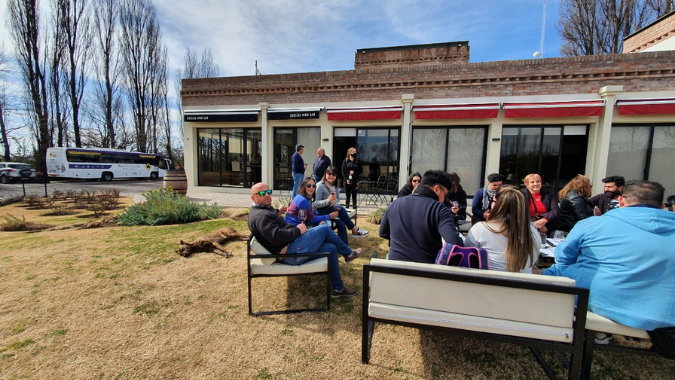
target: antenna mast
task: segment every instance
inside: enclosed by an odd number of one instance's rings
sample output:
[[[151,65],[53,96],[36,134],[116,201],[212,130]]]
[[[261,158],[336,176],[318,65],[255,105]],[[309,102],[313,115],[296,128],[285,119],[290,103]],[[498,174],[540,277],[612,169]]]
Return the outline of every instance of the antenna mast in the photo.
[[[544,51],[545,30],[546,28],[546,14],[547,0],[544,0],[543,9],[542,23],[541,30],[540,42],[538,54],[538,58],[539,58],[543,57]]]

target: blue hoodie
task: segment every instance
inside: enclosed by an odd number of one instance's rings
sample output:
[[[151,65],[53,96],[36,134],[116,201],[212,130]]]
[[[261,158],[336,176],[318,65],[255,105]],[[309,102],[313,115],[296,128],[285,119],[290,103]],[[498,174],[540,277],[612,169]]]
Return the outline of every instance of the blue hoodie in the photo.
[[[640,205],[614,209],[601,216],[588,218],[578,222],[563,242],[557,246],[555,253],[556,264],[543,273],[547,275],[563,276],[575,279],[578,286],[590,289],[589,310],[593,312],[625,325],[646,330],[675,326],[675,212]]]

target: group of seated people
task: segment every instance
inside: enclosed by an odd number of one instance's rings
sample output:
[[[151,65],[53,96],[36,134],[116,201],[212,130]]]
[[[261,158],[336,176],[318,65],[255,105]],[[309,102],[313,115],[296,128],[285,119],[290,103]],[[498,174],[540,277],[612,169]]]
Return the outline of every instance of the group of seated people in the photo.
[[[670,250],[675,242],[675,213],[664,210],[664,188],[659,183],[641,180],[626,181],[620,176],[603,178],[605,192],[592,197],[590,180],[582,175],[575,177],[556,194],[545,188],[539,175],[531,174],[524,178],[525,189],[502,186],[502,176],[490,173],[485,187],[478,191],[472,202],[472,226],[465,238],[458,232],[457,223],[462,206],[453,202],[453,194],[463,194],[465,212],[466,196],[456,175],[438,170],[429,170],[422,175],[413,172],[407,184],[411,194],[403,194],[388,206],[382,218],[379,235],[389,241],[388,259],[433,264],[444,243],[481,248],[487,250],[489,270],[532,273],[537,261],[544,234],[557,230],[568,231],[567,237],[556,246],[555,264],[543,271],[543,275],[564,276],[576,280],[577,285],[590,289],[589,310],[627,326],[648,330],[675,326],[675,278],[670,271],[675,265],[675,257]],[[360,256],[363,250],[348,247],[346,228],[351,229],[353,236],[366,236],[368,232],[356,227],[339,205],[339,192],[334,179],[335,168],[329,167],[321,181],[316,186],[313,179],[307,178],[288,209],[283,205],[278,211],[271,206],[271,190],[262,182],[253,186],[251,197],[254,203],[249,218],[249,228],[259,241],[273,253],[285,252],[288,256],[280,262],[291,265],[297,265],[311,259],[303,257],[294,258],[291,253],[330,252],[332,297],[354,296],[358,292],[342,285],[338,264],[338,253],[348,262]],[[338,236],[331,229],[328,220],[337,221]],[[300,210],[305,210],[306,220],[300,218]]]
[[[349,247],[347,228],[351,229],[353,237],[365,237],[369,235],[369,231],[359,228],[352,221],[344,207],[340,205],[340,191],[336,178],[337,169],[333,166],[328,166],[318,184],[313,177],[307,177],[301,183],[289,207],[282,206],[278,209],[272,208],[272,191],[265,183],[258,183],[252,186],[251,191],[252,206],[248,220],[249,229],[260,243],[273,254],[288,254],[280,262],[287,265],[299,265],[316,258],[312,257],[294,257],[293,253],[299,254],[304,253],[329,252],[331,290],[330,295],[334,298],[355,296],[358,292],[343,285],[338,264],[338,254],[344,257],[345,262],[349,263],[362,254],[362,248],[353,249]],[[332,231],[331,222],[336,226],[337,235]]]
[[[542,178],[535,173],[524,178],[525,188],[521,190],[501,185],[502,177],[491,173],[485,187],[479,190],[473,200],[474,223],[463,242],[454,225],[452,216],[442,204],[453,185],[450,174],[438,171],[428,171],[421,178],[421,183],[411,196],[398,199],[386,209],[379,234],[390,241],[389,259],[433,263],[444,239],[446,243],[483,248],[488,252],[489,270],[531,273],[539,254],[543,234],[556,230],[569,231],[567,237],[556,246],[555,264],[544,271],[543,275],[562,276],[574,279],[578,286],[590,289],[589,310],[624,325],[648,331],[675,326],[675,278],[670,271],[675,265],[675,257],[670,250],[675,242],[675,213],[664,210],[664,188],[657,182],[638,180],[625,182],[623,177],[614,176],[603,179],[605,192],[590,198],[590,179],[580,175],[571,180],[557,195],[542,188]]]

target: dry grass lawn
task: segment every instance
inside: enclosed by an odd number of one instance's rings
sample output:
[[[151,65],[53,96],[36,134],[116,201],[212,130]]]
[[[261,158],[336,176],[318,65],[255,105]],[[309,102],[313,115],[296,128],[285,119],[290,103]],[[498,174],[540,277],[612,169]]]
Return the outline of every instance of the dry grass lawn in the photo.
[[[245,241],[226,244],[235,256],[229,259],[210,253],[198,253],[184,259],[174,252],[180,239],[190,240],[223,226],[231,226],[248,236],[246,222],[223,219],[190,224],[153,227],[117,227],[51,230],[36,232],[0,232],[3,249],[0,253],[0,379],[354,379],[545,379],[545,375],[526,348],[386,325],[376,325],[370,365],[360,364],[361,297],[335,300],[330,312],[250,318],[247,313]],[[255,279],[254,300],[256,309],[320,304],[324,283],[318,279]],[[593,376],[598,379],[673,379],[675,374],[675,362],[657,358],[632,357],[609,353],[595,355]],[[0,207],[0,222],[6,214],[63,227],[88,220],[81,215],[46,217],[19,204]],[[377,227],[359,217],[359,224],[373,232],[369,238],[350,241],[356,247],[364,247],[367,253],[377,250],[383,256],[388,244],[377,236]],[[346,285],[361,289],[362,267],[369,260],[364,256],[351,265],[340,264]]]

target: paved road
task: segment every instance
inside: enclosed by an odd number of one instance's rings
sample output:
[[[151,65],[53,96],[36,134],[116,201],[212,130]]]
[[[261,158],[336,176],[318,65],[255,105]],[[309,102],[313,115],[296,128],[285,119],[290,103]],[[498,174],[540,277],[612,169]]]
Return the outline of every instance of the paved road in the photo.
[[[136,203],[144,201],[142,194],[149,190],[155,190],[162,187],[163,182],[159,180],[134,180],[116,179],[110,182],[79,180],[64,181],[66,180],[52,181],[47,184],[33,182],[4,184],[0,184],[0,201],[17,196],[22,196],[25,186],[25,194],[43,196],[52,194],[55,189],[65,192],[69,190],[86,190],[100,192],[111,189],[118,189],[122,196],[131,196]],[[191,200],[211,204],[215,203],[224,207],[250,207],[251,203],[250,195],[240,189],[232,189],[227,193],[228,189],[219,189],[220,192],[209,192],[191,193],[188,189],[188,195]],[[359,209],[359,215],[366,214],[377,207],[371,204],[360,204]],[[366,194],[359,194],[359,200],[363,199]]]

